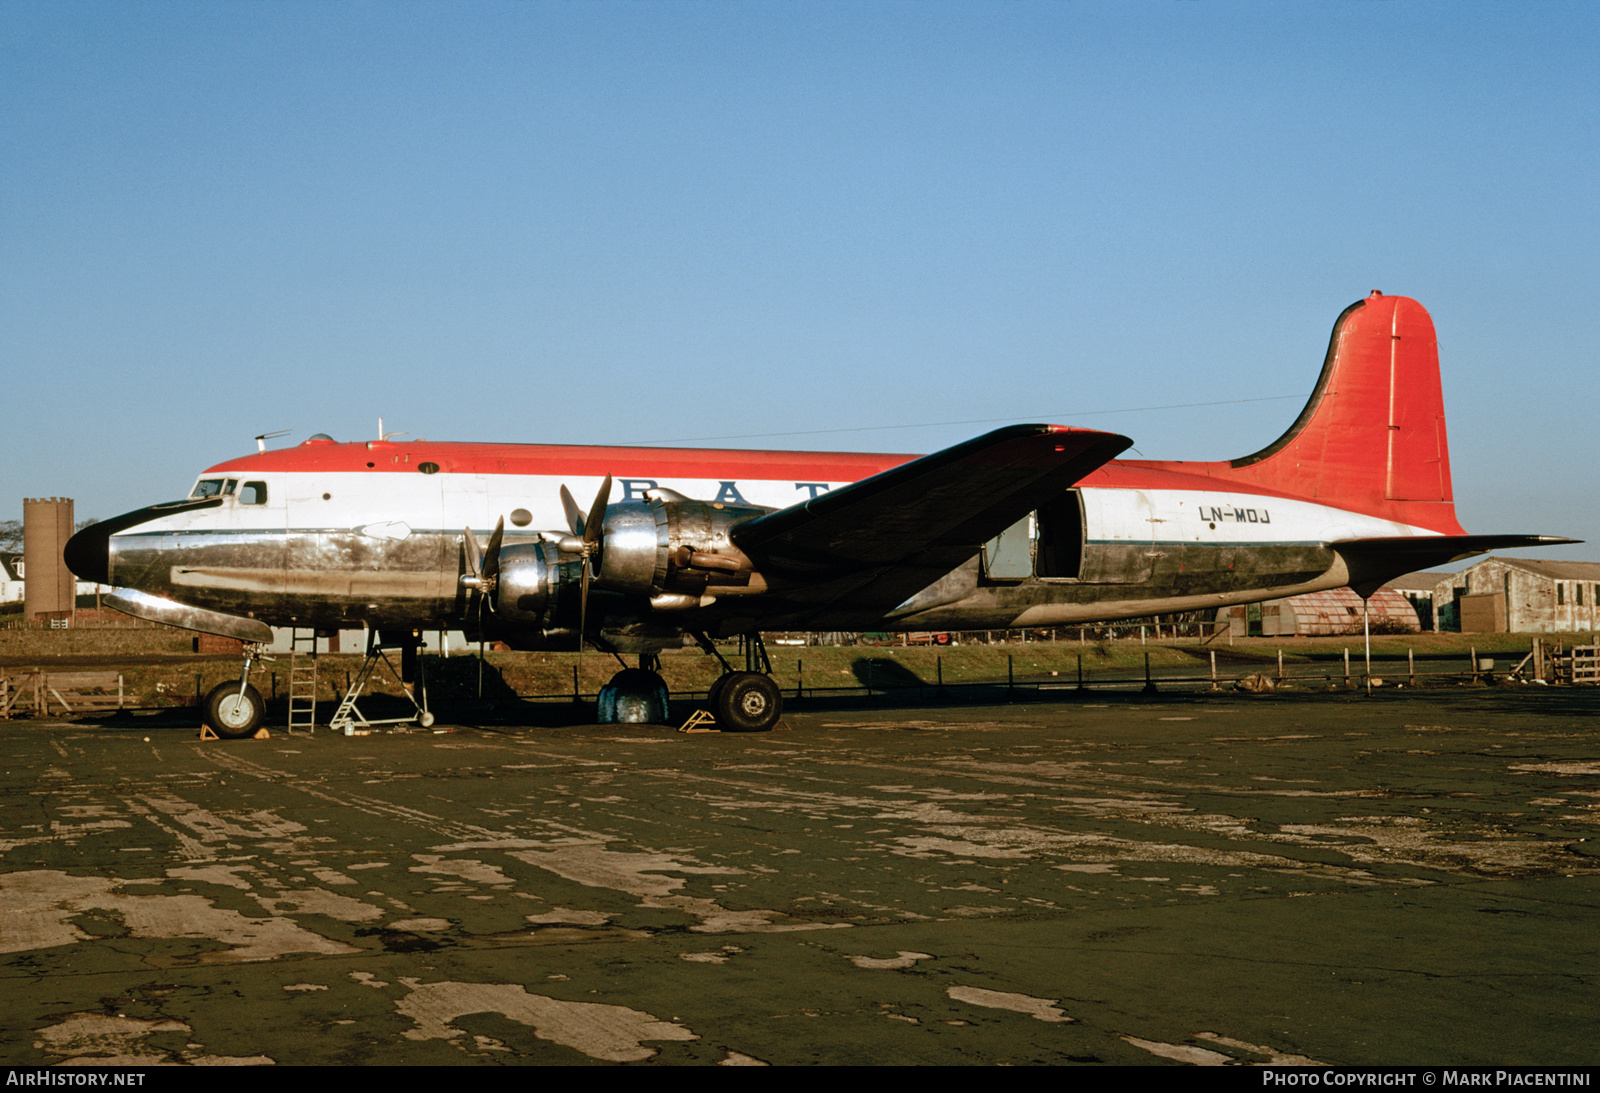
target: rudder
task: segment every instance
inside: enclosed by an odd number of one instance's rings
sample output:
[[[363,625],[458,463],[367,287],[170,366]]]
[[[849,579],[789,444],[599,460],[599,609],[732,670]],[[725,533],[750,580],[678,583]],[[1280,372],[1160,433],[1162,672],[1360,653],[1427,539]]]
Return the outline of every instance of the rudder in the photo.
[[[1343,311],[1335,324],[1323,368],[1309,402],[1285,434],[1264,449],[1231,462],[1221,476],[1446,534],[1462,534],[1454,513],[1436,335],[1429,314],[1416,300],[1374,293]]]

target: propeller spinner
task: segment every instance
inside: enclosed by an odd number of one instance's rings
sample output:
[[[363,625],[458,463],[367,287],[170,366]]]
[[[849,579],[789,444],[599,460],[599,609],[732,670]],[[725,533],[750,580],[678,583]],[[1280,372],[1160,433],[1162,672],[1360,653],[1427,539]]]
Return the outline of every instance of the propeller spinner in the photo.
[[[460,580],[461,585],[469,590],[472,596],[469,612],[475,607],[481,617],[486,605],[489,611],[493,611],[493,594],[498,582],[500,550],[504,534],[504,517],[500,517],[485,550],[481,552],[474,534],[470,528],[464,529],[464,542],[468,572]]]

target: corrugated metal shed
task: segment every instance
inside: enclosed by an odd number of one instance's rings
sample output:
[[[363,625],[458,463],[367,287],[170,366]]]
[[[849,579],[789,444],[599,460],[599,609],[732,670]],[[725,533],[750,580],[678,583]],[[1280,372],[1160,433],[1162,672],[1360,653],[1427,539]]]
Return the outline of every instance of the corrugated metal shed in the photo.
[[[1230,623],[1230,632],[1236,636],[1323,636],[1360,634],[1363,630],[1363,607],[1361,597],[1350,588],[1340,588],[1254,604],[1218,609],[1217,621]],[[1380,588],[1367,603],[1368,618],[1374,630],[1416,632],[1421,629],[1417,613],[1406,597],[1391,588]]]

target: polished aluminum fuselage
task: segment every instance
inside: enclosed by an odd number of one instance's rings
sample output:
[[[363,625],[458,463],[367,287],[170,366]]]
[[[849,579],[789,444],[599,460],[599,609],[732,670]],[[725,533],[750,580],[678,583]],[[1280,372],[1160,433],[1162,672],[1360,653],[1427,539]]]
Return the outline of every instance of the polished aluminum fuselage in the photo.
[[[252,456],[203,475],[259,483],[265,501],[248,504],[236,493],[200,507],[147,520],[109,538],[110,583],[194,608],[278,626],[428,628],[460,626],[465,618],[463,531],[470,527],[481,541],[504,518],[506,547],[539,541],[539,532],[566,530],[558,492],[564,484],[580,497],[598,488],[600,476],[465,472],[377,474],[360,471],[257,469]],[[1109,465],[1108,486],[1081,486],[1081,560],[1074,577],[994,576],[983,553],[891,612],[860,613],[846,604],[788,609],[780,597],[742,596],[670,612],[641,598],[614,594],[599,599],[598,629],[646,628],[657,645],[682,629],[737,632],[752,628],[840,630],[952,630],[1056,625],[1206,608],[1341,586],[1350,578],[1333,541],[1429,532],[1311,502],[1229,489],[1174,489],[1170,473],[1157,485],[1142,484],[1139,465]],[[844,482],[739,476],[691,478],[654,474],[623,480],[624,504],[649,485],[668,487],[687,496],[779,508]]]

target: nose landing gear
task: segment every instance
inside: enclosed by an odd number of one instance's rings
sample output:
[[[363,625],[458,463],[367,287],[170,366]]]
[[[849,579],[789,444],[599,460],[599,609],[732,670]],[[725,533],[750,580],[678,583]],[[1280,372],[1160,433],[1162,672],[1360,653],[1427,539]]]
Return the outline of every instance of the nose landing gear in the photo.
[[[243,739],[255,735],[260,728],[264,715],[263,701],[258,689],[247,683],[225,682],[212,689],[204,699],[202,714],[203,721],[218,737],[229,739]]]
[[[244,739],[260,735],[265,709],[261,693],[247,681],[254,660],[267,659],[262,645],[245,645],[245,657],[239,680],[220,684],[207,693],[202,705],[203,736],[206,728],[216,736],[225,739]]]

